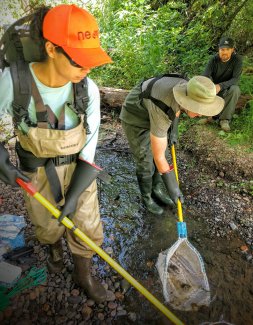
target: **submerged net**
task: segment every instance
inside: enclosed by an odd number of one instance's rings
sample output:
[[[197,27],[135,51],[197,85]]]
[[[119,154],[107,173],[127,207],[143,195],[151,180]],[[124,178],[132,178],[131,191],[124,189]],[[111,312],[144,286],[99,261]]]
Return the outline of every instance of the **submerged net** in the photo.
[[[160,253],[156,264],[162,284],[165,301],[169,303],[174,309],[189,311],[196,310],[202,306],[209,306],[211,300],[210,295],[210,289],[204,266],[204,263],[200,254],[186,238],[179,238],[172,247]]]

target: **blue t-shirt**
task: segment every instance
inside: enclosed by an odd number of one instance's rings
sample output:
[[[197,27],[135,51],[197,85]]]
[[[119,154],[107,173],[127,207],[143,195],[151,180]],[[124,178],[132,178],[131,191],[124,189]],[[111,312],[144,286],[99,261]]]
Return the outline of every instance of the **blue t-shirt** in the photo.
[[[95,152],[98,139],[98,135],[100,123],[100,94],[97,85],[89,78],[87,78],[88,84],[88,89],[89,103],[86,111],[87,115],[87,120],[91,134],[87,134],[87,139],[79,157],[91,163],[94,161]],[[66,102],[73,103],[73,87],[71,81],[61,87],[52,88],[45,85],[38,80],[33,71],[31,62],[29,66],[40,94],[45,105],[48,105],[58,118]],[[0,116],[7,114],[13,116],[13,109],[12,104],[14,97],[12,80],[9,68],[5,68],[4,71],[0,71]],[[78,118],[74,111],[72,110],[66,105],[65,108],[65,129],[70,129],[76,127],[78,124]],[[31,96],[31,100],[28,108],[28,112],[31,122],[36,123],[37,121],[34,100]]]

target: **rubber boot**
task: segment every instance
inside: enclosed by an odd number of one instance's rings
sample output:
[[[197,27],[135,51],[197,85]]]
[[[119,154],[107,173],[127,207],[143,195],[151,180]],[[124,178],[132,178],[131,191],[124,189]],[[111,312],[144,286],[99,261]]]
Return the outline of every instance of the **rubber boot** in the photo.
[[[229,132],[230,131],[230,127],[229,122],[228,120],[220,120],[220,125],[222,130],[226,132]]]
[[[153,183],[152,194],[163,203],[164,203],[165,205],[174,206],[174,204],[169,195],[166,189],[162,180],[161,176],[158,171],[155,171],[154,175],[153,176]]]
[[[74,269],[73,278],[74,282],[79,286],[84,289],[85,293],[93,300],[98,304],[104,302],[106,299],[106,291],[104,287],[96,280],[91,276],[90,268],[91,266],[91,258],[85,258],[81,256],[73,254]]]
[[[62,243],[61,239],[56,242],[56,243],[49,245],[49,255],[47,259],[47,266],[49,273],[59,273],[63,270],[64,266],[63,261],[63,252]]]
[[[160,215],[162,214],[164,210],[155,202],[151,196],[152,188],[152,178],[145,180],[142,178],[137,176],[139,186],[141,193],[143,203],[145,206],[147,210],[153,214]]]

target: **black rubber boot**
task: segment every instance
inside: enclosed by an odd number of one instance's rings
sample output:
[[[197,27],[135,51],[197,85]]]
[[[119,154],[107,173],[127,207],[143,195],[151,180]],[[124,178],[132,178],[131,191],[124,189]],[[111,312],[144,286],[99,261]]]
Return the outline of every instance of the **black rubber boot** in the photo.
[[[152,194],[163,203],[172,207],[174,206],[174,202],[171,199],[165,187],[162,179],[161,176],[158,171],[155,171],[155,172],[153,176],[153,183]]]
[[[56,242],[56,243],[49,245],[49,255],[47,259],[47,266],[49,273],[59,273],[63,270],[64,266],[63,261],[63,252],[62,243],[61,239]]]
[[[152,188],[152,178],[145,180],[142,178],[138,176],[137,177],[139,186],[141,193],[143,203],[148,211],[153,214],[160,215],[162,214],[164,210],[155,202],[151,196]]]
[[[85,258],[81,256],[73,254],[74,269],[73,278],[74,282],[79,286],[84,289],[85,293],[93,300],[98,304],[104,302],[106,299],[106,291],[102,284],[101,284],[91,276],[90,268],[91,266],[91,258]]]

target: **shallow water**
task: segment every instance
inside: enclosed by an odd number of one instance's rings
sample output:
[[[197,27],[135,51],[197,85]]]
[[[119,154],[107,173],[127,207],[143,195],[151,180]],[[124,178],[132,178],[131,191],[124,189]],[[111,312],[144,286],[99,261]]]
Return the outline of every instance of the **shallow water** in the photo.
[[[99,187],[101,216],[104,223],[105,237],[103,249],[111,248],[110,255],[138,281],[163,303],[162,289],[158,273],[155,266],[159,253],[169,247],[177,240],[176,221],[176,209],[165,208],[165,213],[159,217],[147,213],[141,203],[140,195],[135,176],[133,159],[130,153],[117,151],[102,148],[98,150],[96,162],[110,173],[113,181],[108,185],[100,182]],[[239,249],[242,243],[235,234],[231,234],[229,238],[213,238],[210,234],[210,230],[204,216],[191,213],[191,209],[187,205],[183,208],[188,230],[188,239],[196,248],[203,257],[211,290],[212,305],[193,312],[185,312],[173,310],[170,306],[166,306],[182,321],[191,325],[215,322],[223,320],[238,325],[253,325],[253,266],[244,259]],[[134,288],[130,288],[125,295],[125,301],[126,311],[137,313],[137,319],[134,324],[172,324]],[[132,324],[128,319],[120,318],[114,324]]]

